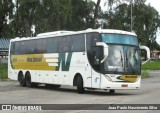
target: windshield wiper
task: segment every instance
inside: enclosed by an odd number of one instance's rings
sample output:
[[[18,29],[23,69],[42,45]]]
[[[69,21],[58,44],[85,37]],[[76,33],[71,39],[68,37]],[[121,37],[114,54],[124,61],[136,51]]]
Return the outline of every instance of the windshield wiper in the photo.
[[[125,60],[126,64],[125,62],[126,65],[125,64],[124,68],[127,73],[126,66],[128,68],[128,59],[126,51],[125,52]]]
[[[122,52],[120,51],[121,56],[121,60],[122,66],[123,68],[123,61]]]
[[[135,71],[133,67],[129,62],[128,64],[128,60],[127,53],[125,51],[126,63],[128,65],[124,66],[125,68],[125,70],[126,72],[131,71],[132,74],[135,74]],[[126,69],[127,69],[127,70],[126,71]]]

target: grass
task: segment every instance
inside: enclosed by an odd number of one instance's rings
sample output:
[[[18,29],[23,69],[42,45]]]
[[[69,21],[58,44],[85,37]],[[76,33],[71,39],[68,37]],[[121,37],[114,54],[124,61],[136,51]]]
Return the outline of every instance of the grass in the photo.
[[[4,64],[0,63],[0,80],[4,80],[8,78],[8,71],[7,64]]]
[[[156,60],[158,61],[150,61],[143,65],[142,66],[142,70],[160,70],[160,60]]]
[[[149,78],[150,77],[148,71],[142,71],[141,76],[143,78]]]
[[[143,70],[141,75],[143,79],[144,78],[148,78],[149,76],[147,69],[148,70],[154,70],[152,71],[156,70],[160,70],[160,60],[155,60],[157,61],[150,61],[143,65],[142,66],[142,70]]]

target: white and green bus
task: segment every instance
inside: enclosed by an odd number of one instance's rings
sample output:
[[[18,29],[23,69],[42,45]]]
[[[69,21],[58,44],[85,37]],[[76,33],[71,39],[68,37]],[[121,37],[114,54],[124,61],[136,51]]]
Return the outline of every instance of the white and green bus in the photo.
[[[72,32],[74,31],[60,31],[45,33],[40,34],[35,37],[25,38],[15,38],[10,41],[9,55],[8,66],[8,75],[10,79],[17,80],[19,81],[20,86],[25,86],[29,87],[38,86],[38,84],[44,84],[48,87],[58,88],[62,85],[76,86],[78,93],[83,93],[85,89],[102,89],[106,90],[108,89],[110,93],[114,93],[116,89],[139,89],[141,81],[141,67],[140,47],[135,33],[128,32],[119,30],[101,29],[88,29],[88,30]],[[148,58],[149,59],[150,52],[147,47],[143,46],[141,48],[147,50]]]

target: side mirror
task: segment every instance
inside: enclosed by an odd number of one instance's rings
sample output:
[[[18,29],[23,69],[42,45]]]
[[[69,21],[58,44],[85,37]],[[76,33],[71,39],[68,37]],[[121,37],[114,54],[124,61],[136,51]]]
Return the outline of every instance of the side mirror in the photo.
[[[150,60],[150,49],[146,46],[140,46],[140,49],[146,50],[147,54],[147,60],[143,62],[142,61],[142,65],[146,63]]]
[[[104,57],[102,61],[101,59],[101,63],[102,63],[107,59],[108,53],[108,45],[106,43],[102,42],[98,42],[97,41],[96,46],[102,46],[103,48],[104,53]]]

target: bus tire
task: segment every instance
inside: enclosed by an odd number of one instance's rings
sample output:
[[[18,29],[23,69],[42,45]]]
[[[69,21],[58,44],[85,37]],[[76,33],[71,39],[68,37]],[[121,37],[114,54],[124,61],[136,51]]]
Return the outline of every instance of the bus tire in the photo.
[[[21,71],[18,75],[18,81],[20,86],[25,87],[26,85],[25,77],[24,77],[22,72]]]
[[[31,77],[30,73],[27,73],[25,77],[26,82],[26,86],[29,87],[33,87],[34,85],[35,84],[31,82]]]
[[[115,92],[116,91],[112,89],[110,90],[109,91],[110,94],[114,94]]]
[[[83,80],[81,76],[78,76],[77,81],[77,91],[79,94],[83,94],[84,93]]]

